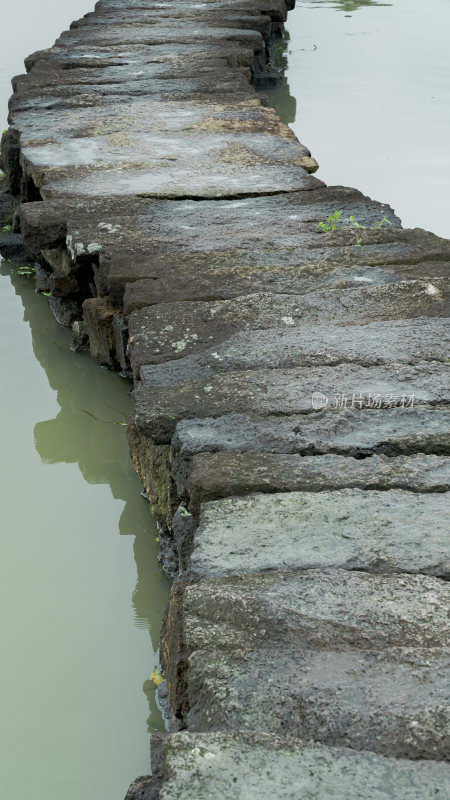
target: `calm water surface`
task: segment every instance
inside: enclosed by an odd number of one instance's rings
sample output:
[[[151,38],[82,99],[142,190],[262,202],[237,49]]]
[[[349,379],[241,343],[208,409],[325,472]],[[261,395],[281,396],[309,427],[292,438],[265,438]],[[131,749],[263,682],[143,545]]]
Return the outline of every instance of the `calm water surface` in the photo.
[[[17,275],[17,267],[1,261],[0,278],[0,351],[2,444],[0,454],[2,501],[0,507],[0,620],[2,660],[0,688],[0,745],[1,759],[0,796],[6,800],[122,800],[132,778],[149,770],[149,731],[163,728],[149,676],[157,661],[158,634],[169,587],[157,564],[157,532],[129,459],[123,424],[130,410],[129,386],[116,375],[98,367],[88,356],[70,352],[70,335],[51,316],[46,298],[35,294],[33,279]]]
[[[289,14],[287,27],[290,35],[286,80],[281,88],[270,94],[270,100],[302,141],[310,148],[321,166],[317,175],[327,183],[354,186],[375,198],[393,206],[406,227],[423,227],[450,238],[450,217],[448,211],[448,197],[450,186],[450,0],[395,0],[384,2],[345,0],[297,0],[296,9]]]
[[[1,632],[0,729],[0,797],[12,800],[122,800],[132,778],[149,771],[149,732],[163,727],[149,675],[156,664],[161,619],[169,587],[157,564],[157,530],[130,462],[123,424],[130,410],[129,383],[95,365],[88,356],[70,352],[70,334],[53,320],[46,297],[35,295],[33,279],[17,274],[17,267],[0,261],[0,373],[1,377],[0,412],[2,435],[0,454],[0,628]],[[68,24],[93,7],[91,0],[0,0],[3,38],[0,49],[0,131],[5,128],[11,76],[23,72],[23,58],[35,50],[48,47]]]

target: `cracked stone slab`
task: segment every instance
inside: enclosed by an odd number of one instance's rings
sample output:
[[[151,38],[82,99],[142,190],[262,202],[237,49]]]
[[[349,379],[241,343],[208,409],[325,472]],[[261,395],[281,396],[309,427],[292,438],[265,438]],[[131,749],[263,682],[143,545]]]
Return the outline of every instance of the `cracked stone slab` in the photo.
[[[268,293],[256,293],[229,300],[212,302],[164,303],[134,312],[129,317],[129,352],[134,374],[138,376],[141,366],[155,364],[201,352],[226,340],[239,331],[260,330],[271,328],[289,329],[298,326],[331,324],[343,326],[368,324],[372,322],[420,317],[450,317],[450,296],[448,278],[441,278],[429,283],[418,281],[409,281],[379,286],[360,286],[356,288],[313,291],[305,295],[283,295]]]
[[[423,575],[377,575],[341,570],[260,573],[203,581],[195,585],[174,588],[162,645],[172,709],[186,720],[190,732],[261,730],[274,735],[290,735],[329,746],[344,746],[397,758],[447,760],[449,752],[449,695],[448,608],[450,587],[447,582]]]
[[[233,236],[228,237],[219,229],[217,239],[221,246],[213,248],[207,238],[192,237],[195,250],[190,251],[188,245],[182,251],[176,240],[167,243],[167,247],[155,237],[151,243],[133,237],[133,257],[131,261],[121,250],[120,242],[104,244],[105,253],[112,252],[108,281],[110,292],[120,304],[127,289],[126,313],[138,307],[142,308],[147,297],[147,305],[165,301],[164,290],[172,292],[173,300],[215,300],[263,290],[299,294],[323,287],[338,287],[390,283],[397,280],[445,277],[448,273],[449,250],[447,242],[426,236],[419,230],[378,230],[370,227],[360,231],[361,245],[356,248],[354,229],[347,226],[338,231],[321,234],[317,232],[318,205],[311,210],[312,219],[289,230],[289,223],[280,221],[276,232],[269,230],[265,240],[250,235],[247,244],[243,235],[241,243],[232,247]],[[241,198],[237,203],[246,202],[250,198]],[[296,192],[309,198],[310,193]],[[312,193],[320,191],[306,186]],[[260,231],[266,228],[265,224],[258,227]]]
[[[131,105],[113,101],[106,106],[73,109],[72,114],[54,109],[46,126],[44,118],[37,129],[33,112],[13,113],[11,122],[21,130],[21,157],[26,169],[44,198],[70,194],[99,196],[120,195],[139,195],[159,197],[213,197],[247,195],[250,187],[253,194],[296,190],[317,185],[305,170],[314,171],[317,167],[308,150],[300,144],[288,127],[283,124],[273,109],[254,107],[161,102],[139,96]]]
[[[126,800],[136,800],[152,796],[136,793],[143,787],[149,789],[159,778],[160,800],[222,800],[226,797],[232,800],[272,800],[275,796],[283,800],[295,800],[312,797],[316,800],[388,800],[400,800],[434,800],[442,794],[450,793],[450,767],[445,763],[386,758],[367,752],[356,752],[348,748],[333,748],[305,743],[297,739],[279,737],[263,733],[243,732],[202,734],[183,731],[167,736],[155,734],[152,738],[152,762],[154,777],[140,778],[140,787],[132,788]]]
[[[333,413],[325,410],[312,415],[294,415],[284,418],[279,416],[253,417],[242,414],[232,414],[216,418],[185,420],[178,423],[171,445],[171,459],[174,478],[183,486],[187,478],[190,459],[197,453],[224,451],[232,451],[264,453],[301,453],[305,455],[331,453],[360,457],[373,455],[377,453],[392,456],[419,453],[450,455],[450,407],[426,406],[417,406],[404,413],[399,409],[355,409],[349,408]]]
[[[393,489],[366,491],[348,488],[338,491],[290,491],[285,494],[252,494],[246,497],[234,496],[202,503],[199,526],[194,530],[189,516],[180,509],[174,522],[175,537],[181,568],[197,578],[214,578],[233,574],[257,572],[274,569],[317,569],[330,567],[388,573],[393,572],[424,573],[447,579],[450,575],[450,492],[429,495]]]
[[[435,360],[444,362],[449,359],[450,347],[450,318],[420,318],[413,320],[402,320],[373,323],[368,325],[345,327],[316,325],[282,329],[273,329],[239,332],[224,342],[197,355],[192,355],[162,364],[143,366],[140,372],[142,384],[147,387],[176,386],[190,381],[207,380],[219,374],[232,371],[336,365],[343,363],[352,363],[364,366],[373,366],[391,362],[415,364],[419,361]]]
[[[178,422],[184,419],[220,416],[232,413],[249,413],[262,417],[276,414],[282,416],[313,413],[314,396],[326,399],[331,407],[335,400],[338,411],[343,397],[363,408],[390,406],[404,408],[424,404],[447,404],[449,400],[449,365],[436,362],[420,362],[413,366],[398,364],[366,368],[349,364],[331,367],[277,370],[254,370],[221,374],[206,381],[195,381],[175,387],[154,388],[138,387],[134,392],[136,407],[136,422],[138,429],[158,443],[169,443]]]
[[[118,305],[122,305],[126,316],[145,307],[167,301],[167,297],[171,297],[173,302],[187,300],[225,300],[255,292],[268,292],[297,295],[320,289],[350,288],[363,284],[379,285],[398,282],[404,280],[424,280],[433,284],[436,278],[445,277],[449,270],[449,262],[430,261],[411,265],[372,267],[364,265],[349,267],[335,266],[331,268],[319,270],[292,265],[284,266],[281,254],[279,266],[246,267],[246,256],[241,259],[236,254],[235,265],[228,270],[206,267],[200,271],[194,269],[196,259],[190,258],[191,264],[179,264],[180,258],[164,258],[165,264],[159,269],[153,270],[154,277],[128,281],[130,259],[125,263],[124,257],[113,257],[113,265],[107,280],[111,288],[110,294]],[[133,268],[140,270],[138,254],[132,261]],[[170,260],[174,266],[173,272],[166,270]],[[147,270],[147,260],[143,269]]]
[[[201,503],[210,500],[259,492],[267,493],[301,491],[319,491],[352,487],[371,490],[404,489],[416,492],[441,492],[450,490],[450,458],[432,455],[418,455],[390,457],[378,456],[362,459],[335,455],[307,456],[284,454],[223,452],[198,454],[192,458],[189,476],[184,491],[189,499],[190,509],[193,513],[197,512]]]

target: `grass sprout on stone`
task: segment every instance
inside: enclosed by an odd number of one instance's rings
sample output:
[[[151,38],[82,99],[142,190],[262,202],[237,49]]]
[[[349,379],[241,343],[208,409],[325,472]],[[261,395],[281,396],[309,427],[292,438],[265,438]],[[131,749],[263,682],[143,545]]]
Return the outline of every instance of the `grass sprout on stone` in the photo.
[[[326,217],[326,220],[318,223],[317,230],[320,232],[327,232],[336,230],[343,224],[342,217],[343,209],[332,212],[333,213]]]
[[[343,209],[335,211],[326,217],[325,221],[319,222],[317,228],[318,232],[328,232],[337,230],[345,226],[345,220],[342,219]],[[385,216],[373,225],[373,229],[380,229],[385,225],[392,225],[392,222]],[[366,229],[366,226],[358,222],[353,214],[349,218],[350,227],[358,229]],[[356,238],[355,246],[361,246],[362,242],[361,236],[357,235]]]
[[[374,227],[377,229],[378,229],[382,228],[385,224],[390,225],[392,225],[392,222],[385,216],[384,215],[383,219],[376,223],[375,223]]]

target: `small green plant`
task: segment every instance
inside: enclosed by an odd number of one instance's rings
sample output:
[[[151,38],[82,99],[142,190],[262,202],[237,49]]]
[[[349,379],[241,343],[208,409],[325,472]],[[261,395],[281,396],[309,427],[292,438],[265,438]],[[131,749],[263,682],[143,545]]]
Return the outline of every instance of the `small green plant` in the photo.
[[[3,230],[3,233],[8,233],[12,230],[12,226],[10,225],[5,225],[2,230]]]
[[[343,209],[335,211],[327,217],[325,221],[319,222],[317,228],[318,232],[328,232],[337,230],[344,226],[346,222],[342,219]],[[392,225],[392,222],[385,216],[379,221],[372,226],[376,229],[380,229],[385,225]],[[352,214],[349,218],[350,227],[358,229],[365,229],[366,227],[358,222]],[[356,238],[355,246],[362,246],[362,238],[357,233]]]
[[[327,216],[325,221],[319,222],[317,228],[319,232],[327,232],[337,230],[342,224],[342,218],[343,209],[337,210],[328,216]]]
[[[387,224],[388,225],[392,225],[392,222],[385,216],[384,215],[383,219],[376,223],[375,223],[374,227],[377,229],[379,229],[384,226],[383,225]]]

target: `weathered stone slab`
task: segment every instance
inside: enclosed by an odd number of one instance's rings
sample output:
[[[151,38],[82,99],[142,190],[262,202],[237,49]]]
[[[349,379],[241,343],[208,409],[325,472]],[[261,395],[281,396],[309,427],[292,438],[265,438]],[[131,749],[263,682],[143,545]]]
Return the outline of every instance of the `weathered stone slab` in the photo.
[[[414,364],[420,361],[434,360],[444,362],[449,359],[450,347],[450,318],[419,319],[413,320],[399,320],[346,328],[320,325],[280,329],[273,329],[239,332],[225,342],[198,354],[162,364],[141,367],[140,375],[143,385],[149,387],[176,386],[189,381],[206,380],[222,373],[244,370],[321,366],[349,363],[371,366],[392,362]]]
[[[200,503],[218,498],[262,492],[267,493],[301,491],[319,491],[352,487],[381,490],[398,488],[419,492],[440,492],[450,490],[450,458],[432,455],[399,456],[392,458],[385,456],[374,456],[362,460],[338,455],[306,456],[263,453],[236,453],[224,452],[199,454],[193,457],[186,490],[192,512],[197,513]]]
[[[269,251],[296,246],[303,250],[312,248],[320,249],[351,244],[354,251],[348,251],[348,262],[359,253],[355,245],[355,230],[344,230],[351,227],[350,216],[355,215],[371,230],[365,230],[364,236],[368,243],[384,247],[388,244],[405,245],[404,257],[410,255],[411,247],[418,248],[420,253],[432,257],[438,254],[450,256],[450,250],[441,238],[421,232],[399,230],[397,218],[388,206],[373,202],[352,190],[339,187],[332,189],[315,187],[321,183],[310,182],[304,191],[223,201],[163,201],[141,198],[132,201],[122,213],[116,211],[114,202],[110,208],[105,204],[105,215],[109,212],[110,231],[103,231],[103,245],[121,249],[128,242],[123,233],[131,237],[130,245],[135,253],[146,253],[146,260],[141,256],[138,264],[141,277],[156,277],[159,267],[162,275],[162,263],[155,259],[155,254],[184,256],[188,253],[224,253],[229,267],[233,248],[237,250],[236,259],[243,256],[242,250],[252,251],[256,248]],[[86,247],[99,234],[88,205],[87,213],[80,213],[70,220],[67,232]],[[342,207],[342,229],[329,235],[320,233],[317,225],[336,208],[336,203]],[[388,233],[372,226],[377,225],[384,216],[390,220],[393,230]],[[209,267],[221,265],[216,256],[215,262],[211,257]],[[181,261],[175,263],[188,265],[194,261]],[[137,248],[139,233],[144,239]]]
[[[264,243],[255,236],[233,249],[219,227],[216,241],[222,243],[222,248],[214,249],[206,237],[193,236],[194,251],[190,252],[187,246],[182,253],[176,239],[165,243],[155,235],[151,244],[133,237],[133,256],[130,262],[120,251],[121,243],[115,242],[118,249],[112,258],[108,281],[110,294],[120,303],[127,283],[127,313],[138,307],[148,298],[148,305],[165,301],[164,289],[173,292],[173,301],[184,299],[193,300],[225,298],[264,290],[300,294],[326,286],[331,288],[366,284],[389,283],[395,280],[430,278],[448,275],[448,245],[437,237],[425,239],[420,231],[381,231],[370,227],[360,232],[361,246],[355,246],[355,230],[351,227],[320,235],[313,219],[290,231],[288,225],[280,220],[277,233],[269,230]],[[321,215],[315,206],[311,211],[312,217]],[[267,224],[260,221],[259,230],[263,231]],[[142,300],[138,300],[138,291],[145,293]],[[112,244],[108,243],[104,249],[113,251]],[[134,292],[134,281],[140,281]]]
[[[75,267],[87,255],[103,258],[107,290],[116,304],[121,305],[126,286],[124,313],[166,300],[232,297],[264,289],[298,295],[318,288],[390,283],[406,279],[433,279],[448,274],[448,244],[437,237],[417,231],[365,229],[362,233],[366,244],[354,247],[354,229],[348,228],[327,234],[317,233],[317,224],[339,204],[343,210],[343,224],[348,224],[354,214],[368,225],[374,225],[386,215],[397,225],[396,219],[389,208],[373,202],[350,189],[334,187],[233,201],[189,202],[157,201],[150,198],[91,198],[87,201],[80,198],[24,204],[21,211],[22,230],[31,251],[67,244]]]
[[[195,453],[223,451],[318,454],[327,452],[359,457],[370,456],[377,453],[393,456],[402,454],[427,453],[450,455],[450,407],[424,406],[417,405],[405,413],[399,409],[365,409],[345,408],[335,413],[324,411],[308,415],[253,417],[241,414],[233,414],[216,418],[184,420],[178,424],[172,442],[172,461],[174,477],[184,485],[189,469],[189,461]]]
[[[338,410],[343,397],[363,408],[383,406],[410,406],[416,404],[446,404],[450,401],[449,365],[436,362],[420,362],[413,366],[397,364],[366,368],[350,364],[344,364],[333,367],[275,370],[253,370],[217,375],[207,381],[195,381],[175,387],[156,388],[138,387],[134,393],[136,404],[136,423],[141,432],[151,437],[158,443],[170,442],[177,423],[183,419],[220,416],[232,413],[250,413],[261,417],[276,414],[282,416],[301,413],[308,414],[313,411],[313,395],[324,397],[330,405],[336,400]]]
[[[212,43],[225,43],[230,42],[237,43],[258,54],[264,49],[264,39],[258,31],[227,27],[213,27],[213,25],[200,24],[194,20],[188,19],[182,20],[166,18],[162,24],[130,24],[86,25],[63,32],[55,43],[55,47],[84,46],[86,50],[93,46],[98,47],[120,44],[127,46],[131,44],[169,46],[174,43],[184,43],[199,42],[207,44]]]
[[[44,197],[68,194],[107,196],[111,194],[175,197],[215,197],[248,195],[250,185],[252,194],[297,190],[312,184],[305,168],[313,172],[317,167],[306,148],[299,144],[294,135],[272,109],[187,103],[160,103],[144,97],[133,99],[133,111],[126,104],[113,102],[103,107],[76,109],[76,116],[54,109],[51,115],[51,131],[43,122],[37,132],[35,125],[35,115],[31,112],[14,113],[12,122],[22,130],[22,159],[30,176]]]
[[[257,293],[229,300],[212,302],[164,303],[134,312],[129,317],[130,344],[129,351],[134,374],[138,376],[141,366],[155,364],[201,352],[228,339],[237,332],[273,328],[287,329],[301,325],[333,324],[342,326],[367,324],[376,321],[450,316],[450,295],[448,278],[442,278],[431,282],[411,281],[379,286],[361,286],[351,289],[320,290],[299,296]]]
[[[356,752],[347,748],[332,748],[304,743],[295,739],[278,737],[262,733],[238,732],[226,734],[195,734],[183,731],[169,736],[156,735],[152,737],[152,754],[153,777],[142,778],[132,786],[126,800],[150,800],[151,794],[141,794],[160,780],[160,800],[222,800],[227,797],[242,800],[272,800],[275,796],[283,800],[296,800],[310,798],[318,800],[384,800],[431,800],[450,792],[450,768],[446,764],[430,761],[415,761],[387,758],[366,752]]]
[[[448,609],[450,586],[445,581],[423,576],[376,575],[342,570],[309,570],[305,572],[277,572],[213,580],[174,590],[163,645],[168,683],[173,709],[184,718],[192,732],[258,730],[277,735],[290,735],[332,746],[344,746],[399,758],[446,760],[449,752],[449,696]]]
[[[392,489],[388,491],[364,491],[360,489],[344,489],[340,491],[290,491],[285,494],[254,494],[247,497],[234,497],[202,503],[199,528],[192,535],[192,523],[182,512],[174,524],[181,569],[197,577],[213,577],[274,569],[303,569],[336,567],[386,573],[391,572],[425,573],[448,579],[450,575],[450,493],[428,495]]]
[[[114,289],[111,293],[117,303],[122,304],[125,316],[148,306],[164,302],[171,296],[173,302],[184,300],[224,300],[255,292],[268,292],[297,295],[325,288],[351,288],[360,284],[381,284],[396,283],[402,280],[425,280],[432,283],[437,278],[447,276],[449,269],[449,262],[430,261],[412,265],[376,267],[365,266],[343,267],[335,266],[315,271],[309,267],[282,266],[282,256],[279,266],[263,266],[259,268],[245,265],[245,255],[240,266],[233,266],[227,271],[206,267],[200,271],[194,269],[194,258],[184,258],[183,262],[192,261],[192,265],[184,263],[180,265],[178,257],[172,258],[173,272],[168,271],[164,265],[161,272],[155,269],[155,277],[128,282],[123,272],[126,268],[123,256],[113,259],[113,264],[108,282]],[[132,261],[132,269],[141,270],[139,253]],[[147,269],[147,263],[141,267]]]

